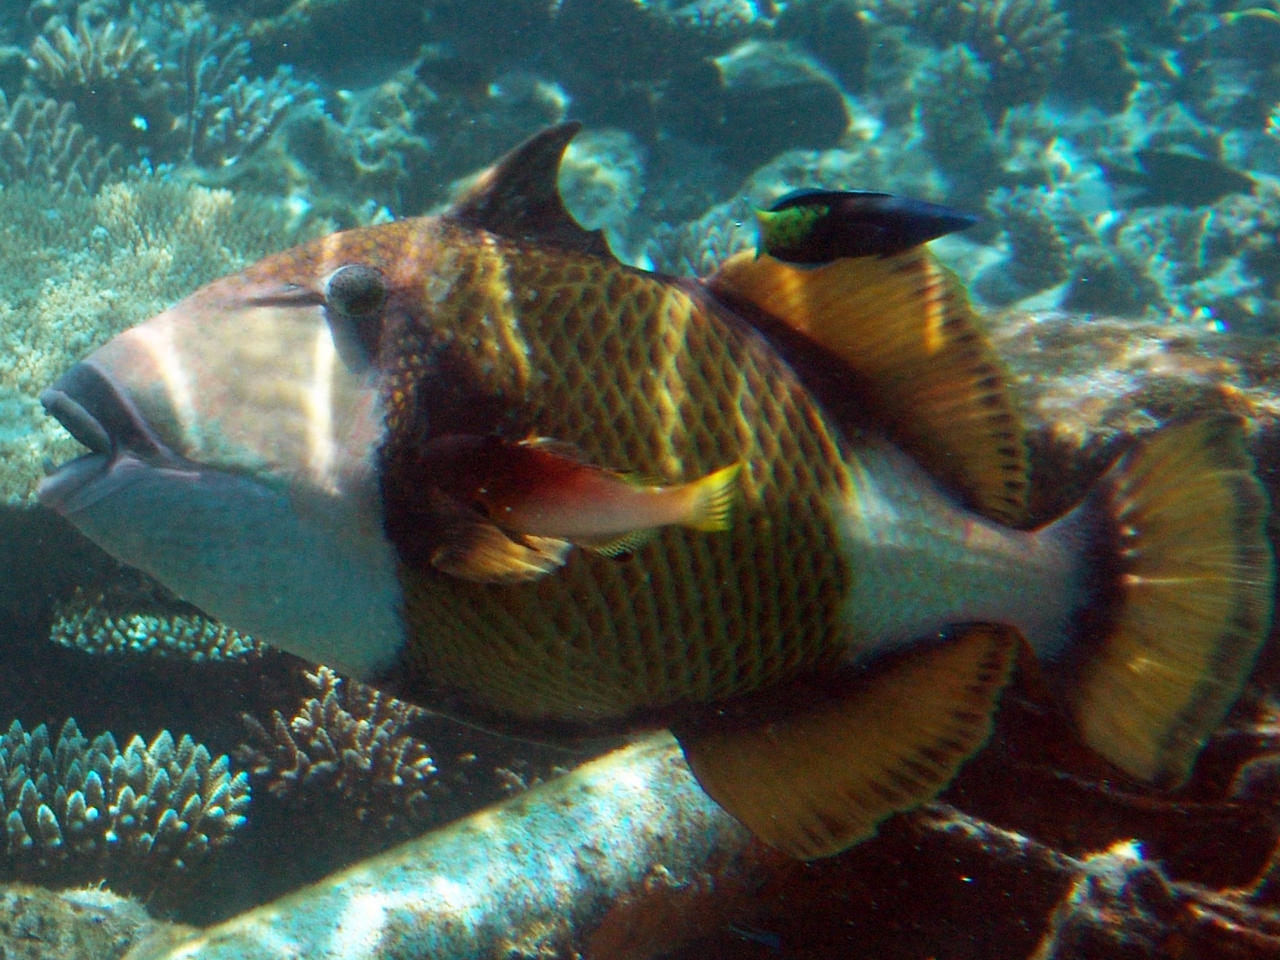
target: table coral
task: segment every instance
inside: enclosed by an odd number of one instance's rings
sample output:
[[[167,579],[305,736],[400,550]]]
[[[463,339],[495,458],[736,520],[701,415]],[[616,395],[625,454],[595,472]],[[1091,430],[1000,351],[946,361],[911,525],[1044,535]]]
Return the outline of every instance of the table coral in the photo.
[[[103,588],[76,587],[69,599],[59,605],[50,632],[50,640],[95,655],[117,656],[138,654],[190,660],[196,662],[233,660],[261,655],[262,646],[250,636],[201,615],[197,610],[170,597],[157,597],[153,602],[145,602],[133,578],[119,579]]]

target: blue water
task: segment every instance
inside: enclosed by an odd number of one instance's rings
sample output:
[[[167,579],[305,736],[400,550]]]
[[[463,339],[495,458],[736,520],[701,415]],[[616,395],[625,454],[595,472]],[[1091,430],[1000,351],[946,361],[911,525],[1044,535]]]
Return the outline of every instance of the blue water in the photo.
[[[0,5],[0,733],[0,882],[28,881],[54,888],[97,883],[140,899],[159,917],[201,924],[228,917],[554,776],[594,752],[500,738],[442,719],[254,643],[99,550],[33,499],[41,474],[78,451],[35,398],[82,354],[215,277],[327,231],[437,212],[481,169],[534,131],[569,118],[583,122],[560,179],[567,207],[626,263],[675,275],[706,274],[731,253],[757,244],[752,211],[799,187],[878,190],[948,205],[980,219],[932,246],[991,320],[1037,432],[1034,506],[1045,518],[1068,506],[1084,480],[1054,475],[1064,460],[1096,473],[1122,436],[1206,406],[1250,418],[1265,484],[1275,486],[1276,336],[1280,328],[1280,9],[1274,1],[854,0],[437,0],[433,4],[201,0],[187,5],[97,1]],[[1043,740],[1071,735],[1022,687],[1006,698],[1007,729],[945,798],[968,816],[1030,835],[1027,844],[947,845],[947,831],[894,821],[884,838],[797,876],[761,869],[756,900],[735,889],[695,933],[680,927],[655,957],[1109,957],[1181,936],[1197,950],[1215,942],[1178,928],[1183,893],[1136,897],[1128,926],[1059,915],[1055,946],[1047,923],[1079,878],[1053,856],[1081,858],[1135,837],[1151,859],[1112,851],[1105,882],[1162,884],[1166,875],[1217,890],[1253,890],[1233,902],[1280,953],[1275,878],[1259,877],[1274,840],[1274,726],[1240,724],[1214,741],[1191,792],[1169,797],[1118,781],[1067,746],[1043,757]],[[89,769],[115,764],[154,802],[131,813],[105,799],[91,816]],[[223,808],[202,832],[161,819],[192,796],[177,783],[199,766],[197,793]],[[1269,703],[1275,668],[1266,654],[1250,704]]]

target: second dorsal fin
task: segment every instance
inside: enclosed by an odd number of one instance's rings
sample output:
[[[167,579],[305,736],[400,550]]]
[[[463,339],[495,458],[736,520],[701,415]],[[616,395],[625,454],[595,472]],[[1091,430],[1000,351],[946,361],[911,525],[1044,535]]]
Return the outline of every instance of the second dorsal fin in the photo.
[[[937,479],[960,495],[972,508],[997,521],[1020,526],[1025,520],[1028,468],[1024,428],[1010,396],[1003,367],[976,324],[976,317],[959,282],[921,246],[889,257],[841,258],[817,268],[799,267],[746,251],[728,259],[706,282],[713,295],[731,305],[747,305],[816,346],[863,381],[893,436]]]
[[[575,122],[567,122],[542,130],[511,151],[482,174],[446,214],[448,218],[467,222],[495,234],[513,239],[548,243],[590,254],[613,258],[601,230],[588,231],[575,220],[564,205],[558,186],[558,174],[565,150],[582,125]]]

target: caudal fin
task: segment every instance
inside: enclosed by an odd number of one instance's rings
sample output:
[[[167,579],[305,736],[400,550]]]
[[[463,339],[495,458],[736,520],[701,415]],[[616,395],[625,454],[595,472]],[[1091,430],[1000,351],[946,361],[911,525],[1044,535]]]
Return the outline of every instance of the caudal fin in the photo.
[[[1167,427],[1115,464],[1081,507],[1056,525],[1063,535],[1087,539],[1093,547],[1091,601],[1078,613],[1073,644],[1050,670],[1086,744],[1127,772],[1167,788],[1185,781],[1199,750],[1236,700],[1270,628],[1275,566],[1264,528],[1268,503],[1245,448],[1240,423],[1230,417],[1209,417]]]
[[[685,525],[701,531],[721,531],[729,528],[731,509],[736,496],[738,478],[742,464],[734,463],[693,482],[690,488],[692,495],[691,514]]]

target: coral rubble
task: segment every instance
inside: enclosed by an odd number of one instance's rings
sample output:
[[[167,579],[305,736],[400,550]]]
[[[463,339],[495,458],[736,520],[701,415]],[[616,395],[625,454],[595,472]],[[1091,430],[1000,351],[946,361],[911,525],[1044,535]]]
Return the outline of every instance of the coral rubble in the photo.
[[[15,884],[0,886],[0,955],[9,960],[118,960],[126,955],[137,956],[132,950],[163,949],[164,945],[177,942],[191,931],[154,920],[140,903],[97,888],[89,887],[52,892],[38,887]]]

